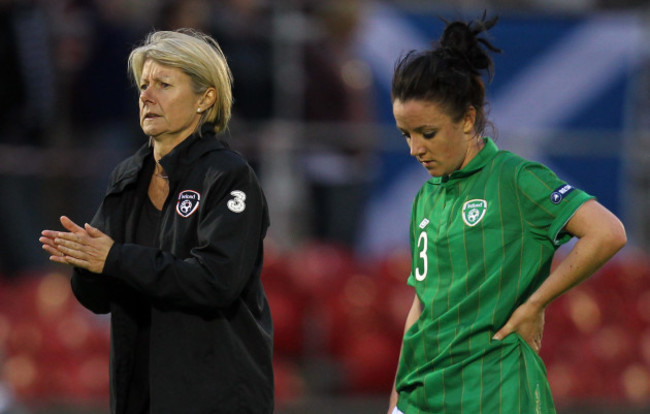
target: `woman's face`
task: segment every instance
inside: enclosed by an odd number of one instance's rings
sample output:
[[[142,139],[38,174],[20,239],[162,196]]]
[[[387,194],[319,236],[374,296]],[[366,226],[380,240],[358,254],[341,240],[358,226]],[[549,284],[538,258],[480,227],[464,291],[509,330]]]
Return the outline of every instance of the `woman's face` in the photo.
[[[446,176],[464,167],[478,152],[480,148],[477,144],[478,140],[474,128],[475,111],[472,107],[460,121],[455,122],[440,105],[432,102],[412,99],[407,101],[395,100],[393,104],[393,112],[398,128],[406,139],[410,149],[410,154],[416,158],[433,177]]]
[[[201,115],[197,110],[202,97],[193,92],[191,78],[180,69],[162,65],[148,58],[144,63],[139,87],[140,91],[139,107],[140,111],[140,125],[145,134],[157,140],[162,140],[174,142],[183,140],[194,132],[199,122]]]

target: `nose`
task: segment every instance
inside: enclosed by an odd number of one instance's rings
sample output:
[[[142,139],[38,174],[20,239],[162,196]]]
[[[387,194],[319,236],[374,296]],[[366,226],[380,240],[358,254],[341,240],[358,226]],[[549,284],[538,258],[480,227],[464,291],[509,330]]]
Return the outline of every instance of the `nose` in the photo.
[[[412,134],[410,139],[409,142],[410,151],[410,155],[416,157],[423,154],[425,150],[423,145],[423,140],[416,134]]]
[[[148,88],[146,89],[142,89],[140,92],[140,100],[144,103],[152,102],[153,100],[151,89],[152,88]]]

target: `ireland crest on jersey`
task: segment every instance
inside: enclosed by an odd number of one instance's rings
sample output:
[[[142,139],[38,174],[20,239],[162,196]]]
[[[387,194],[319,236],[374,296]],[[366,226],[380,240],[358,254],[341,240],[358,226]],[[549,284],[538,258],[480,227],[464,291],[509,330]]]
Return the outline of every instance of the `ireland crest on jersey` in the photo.
[[[479,223],[483,218],[487,210],[487,201],[480,199],[475,199],[464,202],[462,209],[462,217],[465,224],[472,227]]]

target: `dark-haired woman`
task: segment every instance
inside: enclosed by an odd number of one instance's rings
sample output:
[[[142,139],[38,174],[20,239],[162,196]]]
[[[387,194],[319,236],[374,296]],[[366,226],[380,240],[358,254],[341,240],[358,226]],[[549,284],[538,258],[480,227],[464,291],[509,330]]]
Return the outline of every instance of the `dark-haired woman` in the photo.
[[[449,22],[435,50],[409,53],[397,63],[392,84],[393,111],[397,126],[406,139],[411,154],[433,177],[421,187],[413,203],[410,230],[412,257],[412,270],[407,283],[415,288],[415,297],[407,318],[395,386],[390,399],[389,413],[437,413],[470,414],[555,413],[544,364],[539,357],[544,323],[544,309],[556,298],[585,279],[614,255],[626,242],[625,230],[619,220],[591,196],[560,179],[546,167],[498,149],[492,139],[483,135],[486,123],[484,86],[481,75],[484,70],[491,74],[492,62],[488,52],[497,50],[481,35],[497,22],[497,21]],[[574,236],[578,239],[566,258],[551,272],[551,262],[556,248]]]

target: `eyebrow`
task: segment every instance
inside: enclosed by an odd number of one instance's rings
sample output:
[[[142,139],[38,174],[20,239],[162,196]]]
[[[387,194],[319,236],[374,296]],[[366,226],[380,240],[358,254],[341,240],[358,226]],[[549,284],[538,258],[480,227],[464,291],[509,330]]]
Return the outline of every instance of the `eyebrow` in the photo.
[[[414,132],[421,133],[425,130],[429,130],[429,129],[438,131],[441,128],[431,125],[422,125],[413,129]],[[395,126],[401,131],[407,131],[407,129],[403,128],[398,125]]]
[[[165,81],[173,78],[175,77],[171,74],[163,72],[158,71],[155,75],[151,77],[153,81]]]
[[[160,75],[154,76],[153,79],[157,81],[168,81],[175,78],[173,77],[175,76],[162,74]]]

